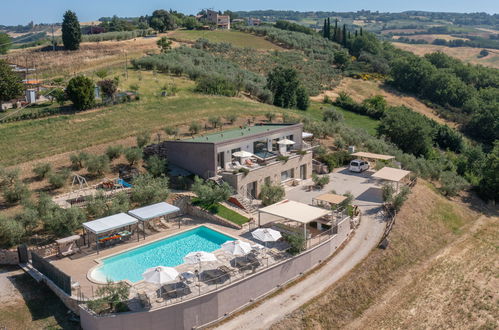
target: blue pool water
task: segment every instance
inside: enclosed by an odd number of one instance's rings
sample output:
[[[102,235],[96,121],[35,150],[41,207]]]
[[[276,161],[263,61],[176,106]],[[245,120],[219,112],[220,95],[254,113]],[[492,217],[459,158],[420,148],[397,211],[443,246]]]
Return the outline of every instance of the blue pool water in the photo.
[[[204,226],[201,226],[196,228],[164,239],[153,243],[149,244],[106,258],[102,259],[103,265],[95,269],[91,274],[94,279],[101,281],[105,281],[109,279],[113,281],[128,280],[135,282],[142,280],[142,274],[146,269],[157,266],[163,266],[174,267],[183,263],[183,257],[191,252],[198,251],[212,252],[222,247],[220,245],[235,238],[228,236]]]

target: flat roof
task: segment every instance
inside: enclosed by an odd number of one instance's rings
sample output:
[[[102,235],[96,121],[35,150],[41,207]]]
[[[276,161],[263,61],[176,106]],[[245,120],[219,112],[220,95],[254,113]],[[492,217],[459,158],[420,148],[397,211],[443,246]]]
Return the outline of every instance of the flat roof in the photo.
[[[386,180],[398,182],[400,181],[409,174],[410,174],[410,171],[403,170],[395,168],[387,167],[383,167],[383,168],[372,175],[372,177],[373,177]]]
[[[165,202],[158,203],[143,207],[128,211],[128,214],[142,221],[146,221],[151,219],[156,218],[170,214],[180,211],[179,207],[172,205]]]
[[[348,198],[345,196],[329,193],[327,194],[323,194],[316,197],[313,199],[330,203],[331,204],[339,204]]]
[[[120,213],[105,217],[92,221],[83,223],[83,227],[88,230],[96,234],[107,232],[112,230],[125,227],[129,225],[135,224],[139,221],[137,219],[125,213]]]
[[[269,214],[290,220],[298,222],[305,224],[313,221],[326,215],[331,212],[322,208],[315,207],[302,203],[294,201],[289,200],[285,200],[260,209],[259,208],[259,212]]]
[[[355,152],[357,153],[352,153],[352,156],[368,158],[382,160],[390,160],[395,158],[394,156],[388,155],[378,154],[366,152]]]
[[[180,141],[191,142],[197,142],[216,143],[229,140],[256,135],[267,132],[270,132],[295,125],[296,124],[264,124],[260,125],[251,126],[244,128],[240,128],[228,130],[197,136],[190,138],[182,140]]]

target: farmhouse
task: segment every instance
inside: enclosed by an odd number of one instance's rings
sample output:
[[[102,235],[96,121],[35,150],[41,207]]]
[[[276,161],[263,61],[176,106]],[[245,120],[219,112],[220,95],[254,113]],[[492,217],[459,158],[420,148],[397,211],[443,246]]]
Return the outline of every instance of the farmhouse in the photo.
[[[170,163],[206,179],[221,180],[229,183],[239,195],[253,199],[259,195],[261,188],[265,183],[270,184],[292,183],[310,178],[312,174],[312,146],[302,140],[303,124],[264,124],[230,130],[199,136],[184,140],[166,141],[167,158]]]
[[[215,24],[216,24],[217,28],[230,30],[230,16],[226,15],[220,15],[217,11],[207,10],[206,18],[208,22]]]

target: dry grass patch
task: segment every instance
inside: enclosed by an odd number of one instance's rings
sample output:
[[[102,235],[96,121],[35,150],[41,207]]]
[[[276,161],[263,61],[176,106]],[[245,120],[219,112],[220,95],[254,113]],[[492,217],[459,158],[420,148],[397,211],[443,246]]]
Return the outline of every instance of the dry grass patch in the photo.
[[[428,42],[428,43],[432,43],[435,39],[442,39],[447,41],[454,40],[469,40],[468,38],[454,37],[450,35],[446,34],[414,34],[416,35],[411,35],[393,36],[393,39],[406,38],[417,40],[424,40]]]
[[[450,56],[454,57],[468,63],[479,64],[499,69],[499,50],[487,49],[489,51],[489,55],[485,57],[479,57],[479,54],[482,48],[461,47],[451,47],[425,44],[423,45],[393,42],[392,44],[397,47],[404,50],[409,51],[417,55],[422,56],[429,53],[440,51],[445,53]]]
[[[395,282],[407,274],[415,272],[422,263],[459,236],[452,230],[452,226],[446,221],[437,216],[441,208],[450,205],[453,218],[459,218],[459,223],[465,226],[478,216],[475,212],[464,206],[450,201],[437,194],[424,183],[420,182],[414,187],[413,191],[397,217],[397,221],[390,236],[390,245],[387,250],[373,250],[366,259],[341,280],[329,288],[321,295],[307,304],[279,323],[273,326],[273,329],[309,328],[320,329],[336,329],[344,327],[359,317],[372,306],[384,304],[383,296]],[[409,328],[418,327],[416,323],[409,326]],[[370,328],[370,324],[363,326]]]

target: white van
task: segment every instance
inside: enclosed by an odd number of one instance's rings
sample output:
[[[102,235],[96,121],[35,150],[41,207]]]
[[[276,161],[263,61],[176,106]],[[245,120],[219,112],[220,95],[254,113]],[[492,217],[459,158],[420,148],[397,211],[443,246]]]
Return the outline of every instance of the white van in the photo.
[[[359,173],[369,169],[369,165],[368,162],[359,159],[355,159],[350,162],[349,169],[350,171]]]

